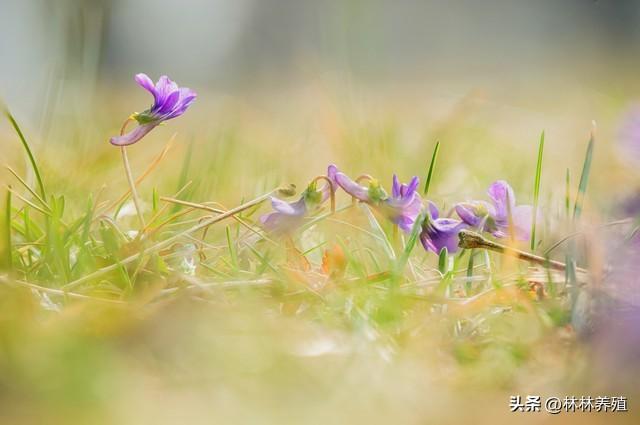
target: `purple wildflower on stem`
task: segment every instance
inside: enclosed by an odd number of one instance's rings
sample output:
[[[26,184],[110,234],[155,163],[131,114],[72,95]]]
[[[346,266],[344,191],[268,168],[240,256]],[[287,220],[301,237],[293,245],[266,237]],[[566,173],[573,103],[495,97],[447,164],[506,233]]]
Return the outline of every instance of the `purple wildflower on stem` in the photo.
[[[407,233],[411,232],[414,223],[422,209],[422,202],[420,197],[416,190],[419,184],[419,178],[415,175],[408,184],[401,184],[396,175],[393,176],[392,193],[390,197],[379,184],[378,181],[368,176],[362,176],[355,181],[343,173],[337,171],[336,176],[336,181],[338,185],[355,199],[362,201],[372,206],[381,212],[401,229]],[[367,179],[369,182],[368,187],[360,185],[357,180]]]
[[[330,165],[327,172],[327,176],[319,176],[312,180],[311,182],[298,200],[290,203],[274,197],[271,198],[272,208],[276,211],[262,216],[260,220],[264,228],[269,232],[275,234],[285,234],[299,227],[308,213],[317,208],[329,199],[331,200],[331,212],[335,211],[335,191],[337,187],[335,180],[335,176],[337,169],[335,165]],[[320,189],[317,188],[317,182],[323,180],[327,183]]]
[[[476,229],[488,232],[498,238],[504,238],[512,233],[517,240],[529,240],[533,208],[529,205],[516,205],[515,195],[510,185],[505,180],[498,180],[491,185],[487,192],[492,202],[474,201],[459,203],[455,207],[457,213],[464,222]]]
[[[425,250],[439,254],[442,249],[447,248],[448,253],[455,253],[458,249],[458,233],[463,229],[469,226],[464,222],[453,218],[439,217],[439,211],[436,205],[428,200],[428,207],[426,216],[422,226],[422,231],[420,235],[420,240]]]
[[[416,190],[419,184],[419,178],[415,175],[408,184],[401,184],[395,174],[393,174],[392,197],[388,198],[383,208],[388,210],[388,214],[391,220],[401,228],[404,232],[411,232],[415,221],[422,209],[422,200]]]
[[[136,82],[154,96],[154,102],[150,108],[140,113],[134,113],[124,122],[119,135],[111,138],[109,143],[120,147],[124,166],[131,194],[142,229],[146,228],[138,194],[125,147],[139,141],[154,128],[165,121],[182,115],[196,98],[196,93],[187,88],[180,88],[166,76],[161,76],[155,85],[146,74],[140,73],[135,76]],[[140,125],[125,135],[126,126],[134,120]]]
[[[263,226],[268,232],[276,234],[283,234],[298,227],[302,222],[308,211],[305,193],[297,201],[290,203],[275,197],[271,197],[271,204],[274,212],[262,216],[260,220]]]
[[[140,73],[135,76],[136,82],[143,88],[150,92],[154,98],[154,102],[150,108],[140,113],[134,113],[125,123],[121,131],[121,135],[110,138],[110,143],[117,146],[125,146],[133,144],[140,140],[154,128],[163,122],[177,117],[183,114],[194,101],[197,96],[195,92],[188,88],[181,88],[166,76],[161,76],[155,86],[153,82],[146,74]],[[133,120],[137,121],[139,125],[133,130],[128,133],[123,134],[127,124]]]

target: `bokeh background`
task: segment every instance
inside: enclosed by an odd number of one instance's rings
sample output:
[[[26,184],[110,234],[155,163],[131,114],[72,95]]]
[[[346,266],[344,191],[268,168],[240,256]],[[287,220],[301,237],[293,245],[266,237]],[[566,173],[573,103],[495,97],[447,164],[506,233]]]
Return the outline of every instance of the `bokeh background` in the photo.
[[[538,141],[543,129],[547,137],[540,200],[545,219],[539,232],[546,246],[564,235],[557,223],[563,215],[566,173],[576,189],[590,132],[596,135],[595,155],[584,216],[592,224],[621,217],[619,202],[637,194],[639,160],[621,151],[621,127],[640,98],[640,2],[634,0],[334,1],[258,0],[0,0],[0,98],[12,111],[33,147],[52,192],[66,195],[68,211],[84,211],[88,194],[114,200],[126,189],[118,151],[107,143],[130,113],[147,108],[151,97],[134,83],[132,75],[143,71],[156,80],[162,73],[199,92],[198,100],[184,117],[166,123],[128,151],[138,175],[173,137],[170,153],[140,187],[141,195],[149,204],[152,190],[172,195],[186,180],[194,180],[187,194],[193,201],[216,201],[232,206],[288,181],[301,187],[333,162],[350,174],[372,173],[387,184],[394,171],[405,181],[412,175],[425,176],[436,140],[443,144],[430,196],[441,205],[484,196],[485,187],[496,179],[510,180],[523,204],[531,202]],[[413,316],[397,339],[355,320],[354,330],[333,324],[334,316],[304,320],[258,297],[195,307],[187,300],[124,311],[96,306],[71,308],[56,316],[41,312],[41,302],[0,293],[1,364],[0,423],[438,423],[466,421],[493,423],[508,414],[507,399],[513,391],[543,392],[548,395],[635,395],[638,358],[612,357],[610,347],[629,340],[629,332],[596,342],[594,352],[576,347],[573,333],[563,328],[552,331],[530,311],[517,311],[506,319],[489,316],[495,341],[480,347],[466,341],[451,343],[451,322]],[[0,122],[0,160],[34,181],[12,127]],[[565,415],[561,420],[588,423],[617,420],[635,423],[633,415]],[[510,416],[506,417],[535,423],[549,416]],[[11,175],[1,173],[0,184],[10,182]]]
[[[332,161],[353,173],[388,174],[394,169],[422,175],[435,140],[444,143],[443,158],[465,163],[465,167],[449,167],[437,189],[442,195],[454,193],[470,196],[496,177],[508,178],[518,187],[530,178],[530,164],[541,130],[547,131],[549,161],[562,160],[563,166],[549,167],[544,177],[547,186],[564,179],[565,167],[578,170],[582,157],[574,153],[584,145],[595,119],[600,138],[595,170],[607,170],[621,186],[626,170],[617,175],[610,165],[622,157],[608,148],[616,143],[623,113],[637,100],[640,86],[637,78],[640,4],[634,0],[499,1],[318,1],[127,1],[4,1],[0,7],[0,95],[27,129],[33,143],[67,151],[67,161],[86,160],[99,153],[110,154],[106,142],[127,115],[146,107],[150,98],[133,83],[132,75],[143,71],[156,78],[163,73],[201,93],[198,104],[188,116],[151,136],[159,146],[178,130],[178,151],[192,140],[209,146],[212,170],[220,158],[229,158],[240,174],[234,186],[247,191],[257,178],[276,180],[312,176]],[[253,161],[231,153],[251,149],[269,161]],[[479,178],[478,168],[495,167],[502,174]],[[366,166],[362,161],[371,149],[390,151],[390,155],[374,155]],[[502,147],[486,155],[487,142]]]

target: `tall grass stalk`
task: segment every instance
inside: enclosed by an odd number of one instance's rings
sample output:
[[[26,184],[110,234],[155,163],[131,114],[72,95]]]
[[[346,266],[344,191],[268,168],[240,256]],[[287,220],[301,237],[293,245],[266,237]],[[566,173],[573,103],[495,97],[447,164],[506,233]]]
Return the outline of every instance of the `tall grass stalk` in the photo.
[[[20,127],[8,109],[5,109],[5,114],[12,126],[16,132],[28,156],[29,160],[34,172],[37,182],[41,198],[46,200],[47,198],[45,188],[41,174],[33,153]]]
[[[11,225],[12,193],[9,186],[9,190],[7,190],[5,205],[6,210],[5,213],[5,227],[6,261],[7,270],[11,271],[12,267],[12,246]]]
[[[539,198],[541,178],[542,164],[544,148],[545,138],[545,133],[546,132],[542,131],[539,144],[537,161],[535,178],[534,183],[534,193],[533,206],[532,223],[530,245],[531,251],[535,250],[536,242],[536,237],[537,217]]]
[[[427,195],[429,190],[437,160],[438,155],[440,147],[440,143],[441,142],[437,141],[433,152],[428,172],[426,179],[423,194]]]

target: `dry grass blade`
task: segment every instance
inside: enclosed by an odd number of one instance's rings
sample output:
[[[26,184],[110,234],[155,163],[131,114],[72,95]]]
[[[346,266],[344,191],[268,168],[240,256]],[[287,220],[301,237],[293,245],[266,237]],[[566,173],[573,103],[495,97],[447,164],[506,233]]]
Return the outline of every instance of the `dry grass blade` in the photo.
[[[50,208],[46,202],[28,185],[24,179],[17,174],[17,172],[7,165],[5,165],[5,167],[29,192],[36,199],[40,202],[43,207],[50,211]]]
[[[218,214],[222,214],[228,211],[225,207],[219,204],[222,208],[216,208],[208,206],[208,205],[191,202],[168,197],[161,196],[160,200],[166,202],[189,207],[193,210],[194,209],[198,209],[216,213]],[[232,218],[251,232],[273,244],[278,245],[278,243],[271,239],[263,233],[257,230],[252,226],[241,218],[234,215]]]
[[[54,295],[83,300],[110,304],[123,305],[127,305],[127,302],[119,300],[96,297],[58,289],[43,287],[29,282],[18,280],[10,279],[6,276],[0,276],[0,281],[5,284],[13,286],[18,286]]]

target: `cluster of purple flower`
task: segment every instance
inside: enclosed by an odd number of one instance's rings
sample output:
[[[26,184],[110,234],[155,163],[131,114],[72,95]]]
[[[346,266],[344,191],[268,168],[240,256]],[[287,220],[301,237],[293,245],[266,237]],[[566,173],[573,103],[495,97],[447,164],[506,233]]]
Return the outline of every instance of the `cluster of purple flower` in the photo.
[[[291,203],[272,197],[273,212],[261,217],[261,222],[267,231],[278,234],[288,233],[296,229],[303,221],[306,216],[328,199],[340,188],[357,200],[369,205],[386,217],[406,233],[411,233],[417,220],[421,219],[420,240],[426,250],[438,253],[445,247],[450,252],[455,252],[458,248],[458,234],[461,229],[469,228],[490,233],[497,238],[503,238],[511,235],[520,240],[529,240],[532,215],[532,207],[528,205],[516,205],[514,192],[508,183],[502,180],[496,181],[489,187],[488,194],[491,202],[481,201],[469,201],[456,204],[452,211],[456,212],[459,218],[449,217],[442,217],[436,205],[430,201],[424,202],[418,192],[419,178],[415,176],[406,184],[401,184],[394,174],[390,196],[376,180],[368,176],[354,180],[342,172],[334,165],[329,165],[326,177],[327,183],[319,190],[315,180],[310,184],[299,199]],[[360,184],[361,179],[368,181],[366,186]]]
[[[385,216],[406,233],[412,232],[417,220],[421,219],[420,239],[425,249],[438,253],[445,248],[450,252],[457,251],[457,235],[462,228],[470,228],[491,233],[494,237],[503,238],[510,235],[520,240],[528,240],[533,208],[527,205],[516,205],[514,192],[507,182],[499,179],[490,186],[488,192],[491,202],[473,201],[459,203],[453,207],[459,218],[441,217],[437,207],[431,200],[424,203],[417,191],[419,180],[415,175],[408,184],[401,184],[394,174],[390,197],[376,179],[366,176],[353,180],[334,165],[329,165],[327,175],[312,181],[297,201],[289,203],[274,197],[272,201],[274,212],[261,217],[261,223],[267,231],[278,234],[291,232],[301,224],[306,216],[329,199],[334,200],[335,192],[340,188],[357,200],[368,204]],[[181,88],[167,77],[162,75],[156,84],[146,74],[136,74],[135,81],[154,96],[154,102],[150,108],[141,113],[135,113],[125,123],[135,119],[139,125],[129,133],[120,135],[109,139],[114,146],[126,146],[137,142],[162,122],[182,115],[195,100],[197,93],[187,88]],[[326,180],[325,184],[318,190],[318,180]],[[368,181],[366,186],[361,184],[362,179]]]

